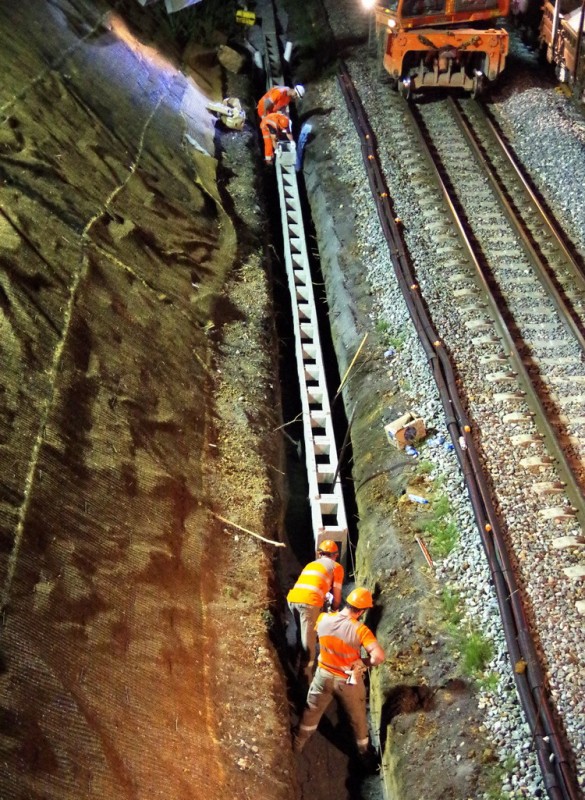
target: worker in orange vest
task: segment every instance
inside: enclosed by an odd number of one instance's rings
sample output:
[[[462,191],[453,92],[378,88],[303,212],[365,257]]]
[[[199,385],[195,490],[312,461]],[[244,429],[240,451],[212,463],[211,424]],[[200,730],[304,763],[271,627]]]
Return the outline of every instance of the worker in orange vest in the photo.
[[[356,741],[358,752],[366,766],[373,766],[373,760],[377,760],[373,749],[369,743],[366,707],[366,690],[363,676],[367,668],[381,664],[385,658],[384,651],[369,628],[359,621],[366,610],[373,607],[372,593],[364,587],[355,588],[348,596],[342,611],[320,614],[316,627],[320,648],[317,670],[310,686],[304,711],[293,744],[295,752],[301,752],[306,742],[316,730],[321,717],[334,697],[341,703],[350,721]],[[368,653],[367,657],[362,658],[362,648]]]
[[[274,154],[277,143],[285,138],[293,142],[293,137],[290,128],[290,118],[285,114],[278,112],[268,114],[260,121],[260,129],[263,137],[265,158],[265,163],[272,164],[274,159]]]
[[[257,105],[258,116],[262,119],[268,114],[279,111],[289,105],[291,101],[294,101],[303,97],[305,93],[305,88],[301,85],[297,85],[292,88],[285,86],[274,86],[265,93],[259,101]]]
[[[328,594],[332,595],[331,608],[336,609],[340,607],[342,598],[341,593],[344,576],[343,566],[337,562],[339,551],[338,545],[332,540],[324,540],[318,546],[315,560],[306,565],[300,574],[294,586],[287,595],[287,601],[297,627],[297,641],[300,646],[300,661],[299,672],[310,684],[314,672],[316,649],[316,637],[315,624],[326,603]]]

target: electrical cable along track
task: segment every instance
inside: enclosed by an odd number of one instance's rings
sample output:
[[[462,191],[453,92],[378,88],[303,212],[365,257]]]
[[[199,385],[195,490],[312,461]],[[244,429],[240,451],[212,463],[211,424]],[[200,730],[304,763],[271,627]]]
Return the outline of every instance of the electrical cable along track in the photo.
[[[496,139],[485,122],[471,145],[471,116],[476,126],[477,106],[465,103],[466,117],[448,101],[443,101],[413,110],[407,135],[420,137],[420,147],[428,158],[429,194],[442,195],[441,223],[447,209],[459,239],[455,270],[438,278],[450,281],[453,299],[459,306],[469,350],[456,354],[485,373],[484,384],[492,394],[489,401],[501,416],[509,440],[503,444],[519,451],[518,475],[533,496],[542,527],[559,520],[573,528],[575,534],[547,541],[548,555],[557,557],[559,577],[567,582],[585,572],[581,565],[566,566],[579,544],[584,509],[585,422],[575,412],[585,391],[583,327],[577,311],[584,295],[582,274],[562,239],[550,232],[540,235],[544,224],[525,183],[520,189],[519,172],[500,152],[493,156]],[[348,71],[342,65],[337,78],[361,141],[363,159],[394,270],[438,387],[452,441],[459,460],[494,583],[517,691],[532,733],[547,792],[551,800],[576,800],[580,795],[534,641],[539,638],[528,622],[518,580],[509,555],[510,535],[501,513],[500,493],[510,488],[497,482],[484,451],[480,453],[460,390],[459,364],[453,363],[433,318],[442,319],[441,308],[427,308],[392,209],[390,195],[381,166],[376,137]],[[488,177],[475,171],[492,161],[498,163],[499,177]],[[513,213],[514,221],[501,216]],[[577,611],[585,612],[577,600]]]

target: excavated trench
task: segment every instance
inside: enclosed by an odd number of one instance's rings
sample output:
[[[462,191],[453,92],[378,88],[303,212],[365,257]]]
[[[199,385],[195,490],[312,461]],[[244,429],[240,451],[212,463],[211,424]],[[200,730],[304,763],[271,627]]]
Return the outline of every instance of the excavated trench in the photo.
[[[282,666],[287,679],[291,713],[291,729],[296,726],[305,701],[307,686],[299,684],[295,666],[297,658],[294,626],[286,602],[286,594],[294,583],[303,565],[314,558],[314,538],[308,496],[300,396],[290,298],[282,248],[281,216],[274,172],[264,173],[263,187],[266,208],[274,210],[269,220],[275,246],[276,256],[273,267],[273,293],[275,321],[279,345],[279,368],[283,422],[282,431],[286,453],[287,502],[284,523],[284,539],[288,548],[280,552],[276,567],[279,580],[279,617],[272,632],[273,641],[280,655]],[[376,800],[379,792],[367,792],[367,784],[379,782],[363,775],[353,751],[353,738],[348,721],[333,702],[323,719],[318,733],[305,754],[297,758],[297,772],[301,797],[326,800],[334,790],[336,796],[350,800]],[[346,437],[348,424],[341,396],[335,396],[341,382],[331,335],[324,280],[320,270],[316,239],[301,174],[298,178],[318,316],[319,331],[338,453],[343,442],[347,440],[340,466],[340,478],[342,482],[349,528],[344,595],[354,586],[354,553],[357,542],[357,518],[351,471],[352,452],[350,439]],[[326,760],[327,770],[322,769]]]
[[[386,668],[384,676],[371,675],[372,740],[385,756],[382,774],[365,775],[354,758],[352,733],[342,713],[332,704],[308,748],[296,761],[301,798],[326,799],[332,794],[357,800],[420,797],[430,746],[425,740],[438,734],[437,718],[457,699],[457,715],[464,706],[472,719],[469,685],[463,680],[443,674],[432,683],[421,682],[414,674],[418,661],[428,664],[424,656],[432,654],[438,645],[431,630],[420,627],[423,618],[434,614],[428,599],[429,583],[410,571],[421,558],[412,541],[390,523],[388,512],[404,492],[412,466],[403,455],[388,448],[382,424],[400,413],[400,397],[396,385],[389,385],[380,355],[384,345],[367,319],[371,311],[371,297],[344,253],[346,241],[352,238],[345,215],[335,221],[332,207],[338,207],[339,176],[323,174],[319,162],[331,143],[318,137],[307,155],[307,192],[303,175],[299,175],[308,241],[312,243],[312,270],[330,398],[334,397],[366,329],[371,340],[364,356],[349,374],[348,389],[332,403],[338,451],[346,436],[348,425],[345,407],[356,409],[349,445],[343,455],[341,473],[350,527],[350,544],[344,594],[358,581],[372,588],[378,605],[367,616],[367,623],[384,644],[391,640],[398,668],[394,673]],[[273,278],[276,323],[280,346],[280,374],[287,455],[288,500],[284,535],[290,549],[279,557],[280,601],[284,630],[278,626],[273,638],[281,658],[289,689],[292,728],[297,723],[307,689],[295,683],[291,632],[285,627],[289,621],[284,598],[303,564],[314,556],[313,539],[306,493],[308,488],[301,453],[302,432],[290,300],[282,258],[277,258]],[[280,213],[271,172],[264,184],[268,208],[276,211],[271,220],[275,241],[279,240]],[[393,730],[398,730],[413,762],[419,760],[414,777],[406,778],[401,748],[395,746]],[[413,758],[419,736],[424,742],[421,754]],[[425,610],[412,595],[423,593]],[[352,441],[357,442],[358,461],[354,463]],[[450,657],[442,670],[453,667]],[[441,788],[437,797],[448,797]]]

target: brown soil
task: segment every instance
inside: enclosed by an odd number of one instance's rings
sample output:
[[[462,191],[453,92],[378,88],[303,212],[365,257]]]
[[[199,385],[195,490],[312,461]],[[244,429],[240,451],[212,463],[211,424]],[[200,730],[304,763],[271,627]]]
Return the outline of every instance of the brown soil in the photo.
[[[229,152],[235,135],[225,134],[223,187],[217,188],[217,161],[184,138],[185,132],[213,153],[214,128],[203,102],[222,98],[222,75],[212,52],[197,83],[182,74],[170,48],[162,57],[136,30],[150,14],[132,1],[115,13],[107,2],[34,0],[1,6],[0,166],[2,289],[2,484],[0,488],[3,598],[0,798],[289,798],[295,795],[285,683],[269,638],[273,548],[217,518],[221,517],[271,538],[279,537],[279,440],[269,434],[278,424],[273,358],[274,344],[260,214],[239,220],[238,198],[249,196],[256,153],[254,129],[238,134],[237,151]],[[230,158],[238,159],[238,176],[227,180]]]

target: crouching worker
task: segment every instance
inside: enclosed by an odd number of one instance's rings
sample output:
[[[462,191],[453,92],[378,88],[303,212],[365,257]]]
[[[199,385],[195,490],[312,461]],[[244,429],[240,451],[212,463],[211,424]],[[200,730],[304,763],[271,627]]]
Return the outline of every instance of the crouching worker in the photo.
[[[266,115],[288,107],[291,101],[295,101],[303,97],[305,93],[305,88],[301,85],[297,85],[292,88],[285,86],[275,86],[271,88],[262,96],[257,105],[258,115],[262,120]]]
[[[262,134],[264,145],[265,163],[269,164],[273,164],[275,150],[279,141],[286,140],[293,141],[293,137],[290,128],[290,120],[287,115],[279,112],[275,112],[269,114],[262,119],[260,123],[260,129]]]
[[[337,562],[339,551],[337,544],[332,540],[324,540],[318,546],[315,560],[307,564],[300,574],[294,586],[287,595],[287,602],[296,625],[297,635],[297,644],[300,648],[300,661],[299,674],[306,679],[306,685],[310,684],[314,673],[316,650],[316,622],[324,608],[328,594],[332,596],[332,610],[340,608],[344,571],[343,566]]]
[[[373,606],[372,595],[366,588],[355,588],[348,596],[342,611],[320,614],[316,627],[320,648],[318,666],[309,690],[305,707],[293,745],[295,752],[301,752],[308,739],[313,735],[323,714],[334,697],[341,703],[351,723],[359,755],[367,766],[372,766],[373,750],[369,743],[364,676],[365,669],[381,664],[385,657],[383,650],[368,627],[359,621],[364,612]],[[368,653],[365,658],[361,658],[362,648]]]

